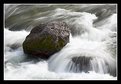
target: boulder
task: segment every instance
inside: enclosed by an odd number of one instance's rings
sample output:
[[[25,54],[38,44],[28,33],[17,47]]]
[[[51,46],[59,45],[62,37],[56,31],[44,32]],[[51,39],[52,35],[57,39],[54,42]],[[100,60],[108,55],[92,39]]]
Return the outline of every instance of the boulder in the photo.
[[[29,35],[28,35],[23,43],[23,51],[27,54],[40,57],[43,58],[47,58],[51,56],[53,54],[57,52],[63,48],[69,41],[69,39],[70,31],[68,26],[65,22],[53,21],[54,22],[50,22],[46,24],[41,24],[32,29]]]

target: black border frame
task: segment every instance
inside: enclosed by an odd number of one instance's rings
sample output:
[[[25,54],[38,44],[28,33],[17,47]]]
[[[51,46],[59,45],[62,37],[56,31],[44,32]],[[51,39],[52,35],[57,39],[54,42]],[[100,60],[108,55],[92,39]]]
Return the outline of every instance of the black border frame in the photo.
[[[71,1],[67,0],[68,1],[64,0],[59,0],[61,1],[56,0],[52,1],[53,0],[48,1],[50,0],[42,0],[44,1],[40,0],[36,1],[38,0],[27,0],[29,1],[25,0],[27,1],[24,0],[23,2],[20,0],[15,0],[17,1],[11,0],[3,0],[2,4],[0,6],[2,8],[2,12],[0,13],[2,17],[1,18],[3,22],[2,24],[1,33],[0,33],[2,38],[0,38],[1,43],[3,48],[4,49],[4,45],[3,47],[4,43],[4,31],[3,33],[4,29],[3,31],[4,24],[3,26],[4,22],[4,4],[24,4],[22,3],[27,4],[102,4],[106,3],[113,4],[117,4],[118,19],[119,17],[119,7],[118,0],[111,0],[107,1],[99,0],[101,1],[95,0],[97,1],[93,0],[89,0],[91,1],[87,0],[81,1],[83,0],[77,1],[73,1],[75,0]],[[119,53],[119,47],[117,46],[118,48],[117,47],[117,52],[118,59],[117,57],[118,64],[117,62],[118,75],[117,73],[118,77],[117,75],[117,80],[4,80],[4,71],[5,70],[1,69],[4,68],[4,64],[2,68],[1,67],[0,70],[1,68],[0,72],[1,71],[3,72],[1,76],[2,82],[5,82],[3,83],[10,81],[42,81],[40,82],[45,81],[111,81],[113,83],[115,81],[119,81],[119,77],[120,79],[119,74],[120,73],[119,70],[120,72],[119,67],[119,57],[121,56],[118,56],[119,55],[118,51]],[[4,53],[3,53],[4,51],[5,50],[0,50],[3,51],[0,56],[2,57],[0,60],[1,64],[5,63],[4,62],[3,59],[4,61]],[[117,45],[120,45],[118,44],[119,42],[118,43],[119,39],[118,41],[119,34],[118,32],[119,30],[119,24],[118,22],[118,26],[117,30],[118,28],[117,33],[118,33],[117,40]]]

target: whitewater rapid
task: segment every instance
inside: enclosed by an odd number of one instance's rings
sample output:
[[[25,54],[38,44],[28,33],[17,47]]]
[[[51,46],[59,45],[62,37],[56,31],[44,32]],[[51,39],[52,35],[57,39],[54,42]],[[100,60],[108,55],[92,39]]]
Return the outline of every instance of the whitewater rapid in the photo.
[[[12,22],[7,22],[4,29],[4,79],[7,80],[116,80],[117,78],[117,57],[116,53],[117,31],[117,14],[115,13],[95,23],[94,23],[99,17],[92,13],[76,11],[71,10],[71,8],[67,9],[57,7],[56,9],[50,9],[51,11],[48,10],[41,13],[38,13],[34,15],[30,19],[28,15],[25,19],[26,25],[22,25],[22,18],[24,18],[24,12],[26,11],[24,10],[20,11],[19,6],[17,9],[16,5],[10,8],[15,10],[11,11],[11,10],[7,11],[7,9],[11,9],[6,7],[6,13],[5,18],[9,18],[12,14],[13,16],[17,14],[22,13],[23,15],[19,20],[16,18],[13,19],[13,25]],[[47,60],[39,59],[28,57],[24,54],[22,46],[22,44],[26,37],[30,32],[31,28],[35,26],[38,22],[42,22],[43,21],[45,23],[53,20],[60,20],[65,22],[69,24],[72,31],[70,35],[70,42],[60,51],[51,56],[52,57]],[[89,72],[87,73],[83,71],[80,71],[80,65],[75,66],[75,65],[72,61],[73,56],[74,57],[86,57],[86,58],[90,57],[89,64],[87,67],[91,67]],[[12,27],[13,29],[14,30],[18,30],[19,31],[11,31]],[[25,9],[31,11],[29,7]],[[26,30],[20,30],[21,27]],[[7,21],[12,20],[11,17]],[[77,9],[75,5],[74,7],[72,8]],[[84,63],[83,67],[87,66]],[[82,8],[87,6],[85,4]],[[15,23],[14,19],[17,21]],[[52,5],[48,5],[48,7],[50,6]],[[8,27],[6,27],[7,24]]]

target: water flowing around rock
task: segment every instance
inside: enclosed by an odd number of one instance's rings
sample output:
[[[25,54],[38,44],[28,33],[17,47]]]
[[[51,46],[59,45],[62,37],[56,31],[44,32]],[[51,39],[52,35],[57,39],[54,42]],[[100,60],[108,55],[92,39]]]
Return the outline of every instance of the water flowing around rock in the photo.
[[[5,4],[5,14],[4,43],[4,79],[7,80],[38,80],[57,79],[61,80],[65,79],[84,80],[116,80],[117,78],[117,23],[117,5],[115,4],[35,4],[32,5],[28,4]],[[31,30],[41,23],[46,24],[54,21],[57,21],[64,22],[68,25],[71,31],[71,33],[68,40],[69,40],[67,44],[65,44],[61,50],[54,54],[50,56],[51,57],[47,60],[46,60],[39,58],[28,56],[26,56],[26,55],[23,51],[22,45],[27,36],[29,35]],[[35,33],[39,32],[38,29],[37,32],[33,31],[33,33]]]

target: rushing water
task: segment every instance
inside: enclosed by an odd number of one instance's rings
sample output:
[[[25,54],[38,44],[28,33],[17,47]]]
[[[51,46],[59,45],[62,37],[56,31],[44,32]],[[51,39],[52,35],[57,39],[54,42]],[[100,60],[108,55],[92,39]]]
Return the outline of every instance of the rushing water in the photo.
[[[61,80],[59,79],[68,80],[72,80],[70,79],[79,80],[116,80],[117,78],[117,57],[116,53],[117,51],[117,16],[116,5],[114,4],[75,4],[43,4],[30,5],[25,4],[23,5],[17,4],[13,5],[9,4],[5,4],[4,7],[5,24],[4,33],[4,79],[7,80],[42,80],[46,79],[47,80],[52,79]],[[38,58],[27,57],[24,53],[22,48],[22,44],[26,37],[30,32],[31,29],[38,24],[53,21],[53,20],[57,20],[66,22],[72,30],[70,36],[70,42],[60,51],[56,53],[47,60],[45,60]]]

